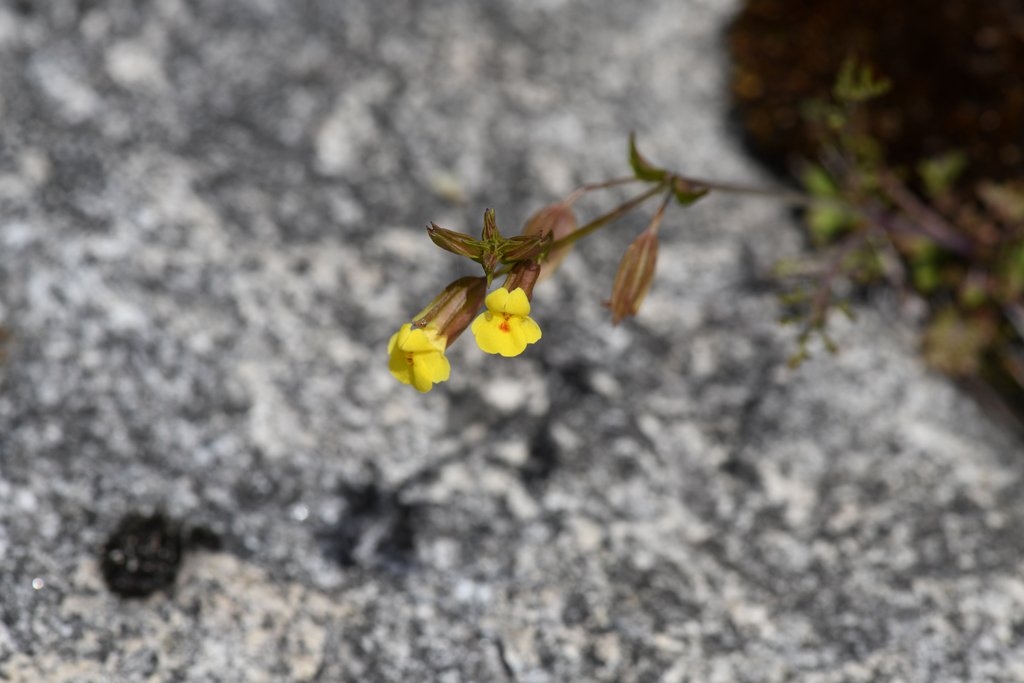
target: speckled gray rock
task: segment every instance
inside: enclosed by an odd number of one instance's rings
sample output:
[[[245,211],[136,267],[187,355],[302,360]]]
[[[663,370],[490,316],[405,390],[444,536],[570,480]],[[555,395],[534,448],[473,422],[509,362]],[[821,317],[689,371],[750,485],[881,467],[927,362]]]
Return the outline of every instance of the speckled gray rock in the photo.
[[[449,2],[114,0],[0,4],[0,316],[11,333],[0,386],[0,681],[40,681],[622,681],[1024,681],[1024,448],[952,387],[923,369],[901,327],[870,306],[841,331],[845,351],[792,373],[783,367],[792,343],[758,271],[800,247],[791,219],[772,203],[716,197],[668,217],[657,282],[639,319],[613,329],[601,304],[633,222],[581,246],[534,302],[545,339],[517,360],[485,358],[464,340],[452,349],[453,380],[424,396],[396,383],[385,370],[384,343],[397,325],[462,270],[425,239],[425,223],[475,230],[486,205],[509,227],[579,183],[623,173],[625,132],[638,129],[649,153],[696,175],[766,182],[741,154],[727,127],[720,32],[735,4],[728,0]],[[124,514],[157,510],[220,535],[221,550],[188,553],[174,587],[141,600],[123,600],[106,589],[99,570],[100,548]],[[611,206],[611,197],[586,203],[585,212]]]

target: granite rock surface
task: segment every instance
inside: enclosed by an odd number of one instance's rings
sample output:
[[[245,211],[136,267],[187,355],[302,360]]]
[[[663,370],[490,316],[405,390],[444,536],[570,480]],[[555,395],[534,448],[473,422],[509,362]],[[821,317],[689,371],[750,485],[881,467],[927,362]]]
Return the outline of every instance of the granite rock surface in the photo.
[[[788,371],[792,331],[777,326],[776,294],[763,276],[773,261],[801,249],[793,218],[769,202],[715,196],[667,218],[657,281],[639,318],[613,329],[602,306],[621,250],[642,216],[580,246],[533,302],[544,340],[514,361],[482,356],[467,337],[452,348],[453,379],[425,396],[396,383],[386,370],[384,344],[398,325],[465,269],[428,243],[424,224],[475,231],[487,206],[509,227],[581,183],[623,174],[625,133],[637,129],[648,153],[694,175],[768,183],[742,154],[728,124],[720,32],[736,6],[731,0],[531,0],[513,3],[301,0],[72,0],[48,3],[14,0],[0,4],[0,319],[10,334],[0,375],[0,680],[23,682],[190,681],[426,681],[455,682],[1024,681],[1024,446],[916,358],[912,336],[881,307],[862,305],[856,324],[840,324],[843,353]],[[104,583],[100,554],[123,517],[155,511],[220,540],[215,546],[186,548],[174,584],[143,598],[123,599]],[[607,209],[624,196],[613,193],[582,204],[583,213]]]

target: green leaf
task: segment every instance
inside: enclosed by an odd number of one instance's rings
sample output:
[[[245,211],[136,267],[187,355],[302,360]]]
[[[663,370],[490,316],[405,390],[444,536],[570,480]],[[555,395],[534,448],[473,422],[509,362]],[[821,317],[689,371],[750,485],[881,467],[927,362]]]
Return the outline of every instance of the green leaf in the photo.
[[[803,170],[801,174],[801,182],[810,194],[816,197],[829,198],[833,198],[839,196],[839,191],[837,185],[831,177],[821,166],[814,164],[808,164]]]
[[[666,170],[655,166],[639,153],[636,146],[635,134],[631,133],[629,137],[629,162],[636,178],[640,180],[652,182],[660,182],[664,180],[668,174]]]
[[[962,151],[954,151],[921,161],[917,167],[917,171],[923,182],[927,193],[931,197],[935,197],[946,193],[962,174],[967,165],[967,157]]]
[[[826,244],[853,226],[855,219],[855,215],[840,206],[826,204],[811,207],[807,213],[807,223],[812,235],[819,244]]]
[[[688,206],[692,204],[709,193],[709,188],[697,184],[686,180],[682,178],[677,177],[672,180],[672,190],[675,197],[680,204],[684,206]]]
[[[841,102],[861,103],[878,97],[886,93],[891,88],[891,82],[887,79],[875,76],[870,66],[859,62],[856,58],[851,56],[845,59],[839,70],[833,92],[837,100]]]
[[[915,288],[922,293],[929,293],[937,289],[940,284],[940,275],[937,266],[931,262],[924,262],[913,265],[912,276]]]

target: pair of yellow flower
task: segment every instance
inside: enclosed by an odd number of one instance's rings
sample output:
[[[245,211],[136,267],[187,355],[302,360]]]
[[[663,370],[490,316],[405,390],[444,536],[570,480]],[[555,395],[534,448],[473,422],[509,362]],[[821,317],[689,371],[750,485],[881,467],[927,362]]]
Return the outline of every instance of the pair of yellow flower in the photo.
[[[539,325],[529,316],[531,308],[529,299],[522,287],[509,290],[502,287],[487,295],[485,302],[486,310],[473,321],[470,328],[480,348],[487,353],[511,357],[521,354],[528,344],[536,343],[542,336]],[[389,370],[400,382],[412,385],[421,392],[429,391],[433,385],[449,379],[450,365],[444,354],[449,340],[433,323],[419,328],[407,322],[388,342]]]

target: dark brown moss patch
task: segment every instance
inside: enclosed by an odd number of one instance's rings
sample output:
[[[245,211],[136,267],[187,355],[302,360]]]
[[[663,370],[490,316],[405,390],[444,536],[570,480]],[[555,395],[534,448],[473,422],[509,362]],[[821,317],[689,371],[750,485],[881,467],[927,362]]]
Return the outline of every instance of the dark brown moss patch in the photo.
[[[1024,176],[1024,2],[1017,0],[831,0],[824,2],[801,0],[749,0],[726,34],[734,65],[730,83],[737,114],[754,153],[781,171],[793,157],[813,158],[816,154],[815,141],[799,110],[806,100],[827,98],[842,60],[851,55],[871,65],[894,83],[891,92],[869,106],[870,130],[885,144],[890,164],[910,166],[927,157],[960,149],[970,159],[966,180],[1000,180]]]

